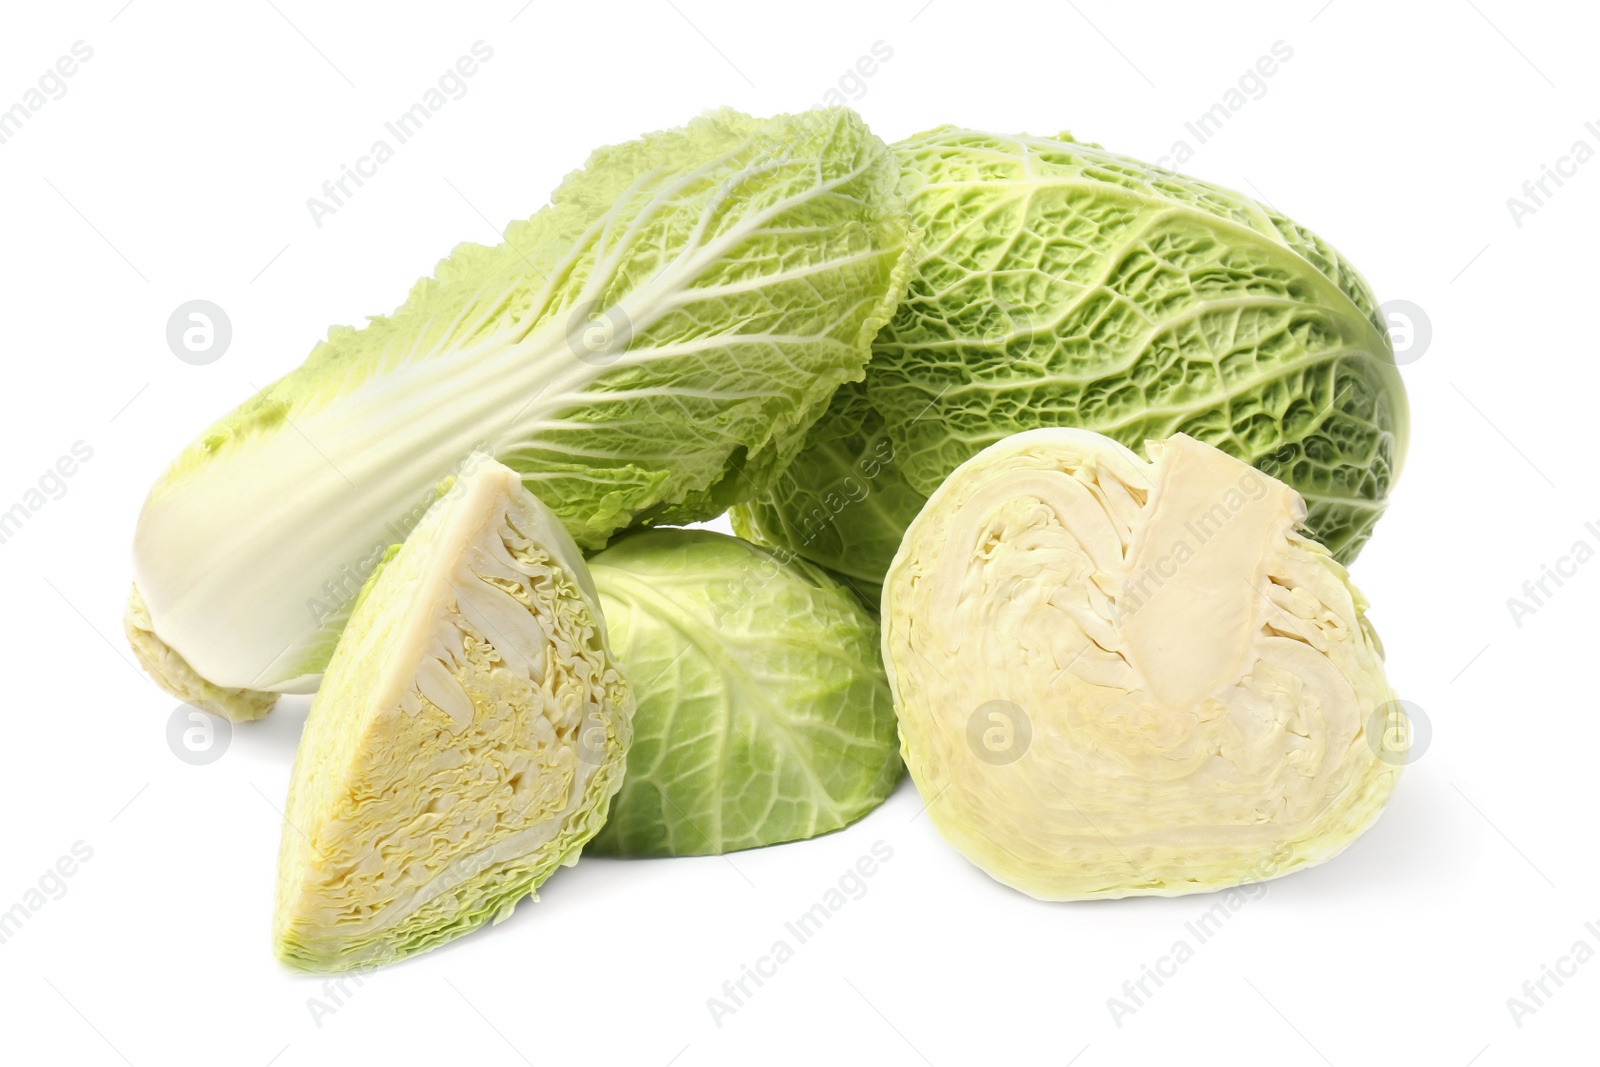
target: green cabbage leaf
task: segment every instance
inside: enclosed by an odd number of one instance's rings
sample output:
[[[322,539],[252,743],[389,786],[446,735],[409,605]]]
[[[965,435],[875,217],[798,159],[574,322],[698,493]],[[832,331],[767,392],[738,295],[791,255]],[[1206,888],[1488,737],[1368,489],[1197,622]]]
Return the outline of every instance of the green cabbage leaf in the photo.
[[[661,530],[631,535],[590,560],[614,651],[638,697],[634,741],[624,782],[590,851],[603,854],[655,856],[716,854],[820,835],[852,823],[882,803],[902,776],[893,708],[879,651],[879,626],[854,595],[817,567],[708,530]]]

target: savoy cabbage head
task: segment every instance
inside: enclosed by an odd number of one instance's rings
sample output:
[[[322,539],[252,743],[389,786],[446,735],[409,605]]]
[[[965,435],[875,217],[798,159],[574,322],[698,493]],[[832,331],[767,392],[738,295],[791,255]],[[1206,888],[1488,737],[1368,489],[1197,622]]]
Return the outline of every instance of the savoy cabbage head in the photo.
[[[806,448],[769,493],[733,513],[736,530],[760,542],[783,546],[865,584],[880,581],[905,528],[930,493],[961,463],[1010,433],[1060,425],[1096,430],[1132,448],[1182,431],[1286,482],[1307,501],[1307,529],[1345,563],[1358,553],[1384,509],[1404,454],[1408,428],[1406,400],[1386,330],[1367,285],[1338,253],[1304,227],[1239,194],[1061,137],[1000,136],[943,126],[894,146],[902,165],[901,185],[923,245],[906,300],[876,340],[865,384],[843,388],[808,437]]]

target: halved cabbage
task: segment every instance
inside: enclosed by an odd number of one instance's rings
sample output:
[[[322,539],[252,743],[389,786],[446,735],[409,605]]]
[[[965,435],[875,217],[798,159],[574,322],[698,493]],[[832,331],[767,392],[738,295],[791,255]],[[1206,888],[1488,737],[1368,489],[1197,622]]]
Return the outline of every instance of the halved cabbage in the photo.
[[[524,488],[517,472],[476,453],[456,481],[366,587],[334,655],[306,725],[294,770],[282,838],[274,936],[279,957],[297,967],[326,971],[383,963],[435,947],[488,921],[503,919],[560,865],[571,865],[604,820],[607,804],[620,785],[631,731],[632,695],[609,652],[595,591],[577,547],[554,515]]]
[[[589,560],[616,653],[639,697],[626,779],[590,851],[633,856],[716,854],[816,836],[846,826],[876,808],[902,779],[893,707],[880,658],[877,622],[850,591],[815,566],[712,531],[670,529],[631,535]]]
[[[1306,506],[1291,488],[1184,434],[1147,445],[1150,463],[1105,436],[1078,429],[1041,429],[1008,437],[957,468],[913,522],[886,578],[883,646],[908,765],[935,825],[967,858],[999,880],[1040,899],[1181,895],[1273,877],[1331,858],[1375,820],[1399,776],[1397,708],[1383,671],[1381,647],[1363,615],[1366,604],[1325,548],[1298,533]]]

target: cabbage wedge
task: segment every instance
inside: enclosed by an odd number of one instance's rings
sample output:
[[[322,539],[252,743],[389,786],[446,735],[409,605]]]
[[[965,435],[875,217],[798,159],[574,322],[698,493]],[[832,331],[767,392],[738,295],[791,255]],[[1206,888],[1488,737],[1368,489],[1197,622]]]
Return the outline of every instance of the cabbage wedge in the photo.
[[[519,475],[485,455],[477,455],[365,589],[313,704],[296,759],[282,836],[274,929],[276,953],[294,967],[321,972],[378,965],[435,947],[485,923],[504,919],[560,865],[571,865],[603,822],[608,802],[620,785],[631,734],[632,695],[610,653],[594,587],[575,544],[552,513],[523,488]]]
[[[1363,613],[1367,605],[1325,547],[1301,535],[1304,501],[1287,486],[1183,434],[1149,445],[1149,463],[1107,437],[1076,429],[1040,429],[1007,437],[956,469],[915,519],[888,572],[883,606],[884,648],[908,767],[940,832],[973,863],[1008,885],[1044,900],[1187,894],[1274,877],[1327,860],[1375,821],[1396,783],[1404,725],[1384,674],[1381,648]]]

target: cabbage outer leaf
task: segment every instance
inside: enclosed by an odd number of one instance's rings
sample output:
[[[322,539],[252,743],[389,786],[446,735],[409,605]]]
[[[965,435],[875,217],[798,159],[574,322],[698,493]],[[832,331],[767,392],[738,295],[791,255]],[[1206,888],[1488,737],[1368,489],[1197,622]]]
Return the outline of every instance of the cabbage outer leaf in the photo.
[[[663,530],[629,536],[590,560],[614,649],[638,695],[634,743],[624,784],[591,851],[628,856],[705,855],[812,837],[846,826],[880,805],[901,778],[894,714],[879,654],[878,624],[850,592],[817,568],[710,531]]]

